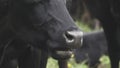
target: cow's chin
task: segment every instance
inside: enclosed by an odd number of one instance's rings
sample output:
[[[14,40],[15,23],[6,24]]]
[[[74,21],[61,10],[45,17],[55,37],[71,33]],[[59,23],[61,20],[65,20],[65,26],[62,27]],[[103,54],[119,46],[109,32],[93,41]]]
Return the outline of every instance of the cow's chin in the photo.
[[[49,47],[50,53],[53,58],[59,60],[63,60],[61,59],[65,60],[63,59],[68,59],[72,56],[73,52],[73,51],[70,47],[63,47],[59,45],[64,45],[65,46],[65,44],[58,44],[57,42],[49,41],[47,43]],[[66,44],[66,46],[67,46],[67,45]]]
[[[54,50],[56,51],[52,51],[51,55],[54,59],[61,60],[69,59],[72,55],[74,53],[70,50],[65,51],[63,50]]]

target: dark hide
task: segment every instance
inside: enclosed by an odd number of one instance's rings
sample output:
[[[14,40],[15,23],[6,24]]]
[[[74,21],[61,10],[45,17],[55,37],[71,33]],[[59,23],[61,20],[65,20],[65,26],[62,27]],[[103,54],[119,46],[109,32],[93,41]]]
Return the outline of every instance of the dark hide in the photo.
[[[83,46],[81,48],[77,48],[74,53],[75,55],[75,59],[77,63],[81,63],[83,61],[87,61],[87,62],[90,67],[91,68],[97,68],[97,65],[100,63],[99,60],[102,55],[107,54],[107,46],[106,39],[104,35],[104,32],[102,31],[97,32],[85,33],[83,37]]]
[[[41,50],[45,50],[45,51],[50,53],[52,57],[53,57],[56,59],[66,59],[70,57],[71,55],[70,50],[77,47],[82,43],[77,40],[80,40],[82,35],[80,34],[81,32],[78,28],[74,23],[74,22],[70,16],[66,8],[64,0],[0,0],[0,43],[0,68],[7,68],[6,65],[6,63],[14,63],[10,60],[13,60],[17,59],[17,63],[19,67],[20,68],[37,68],[41,67],[40,64],[40,57],[45,55],[39,54],[42,52],[38,50],[40,49]],[[65,53],[64,55],[60,53],[57,52],[60,51],[61,51]],[[78,34],[76,35],[75,33],[77,32]]]
[[[7,48],[4,55],[1,55],[5,57],[1,58],[2,62],[1,60],[1,66],[0,67],[3,68],[17,68],[18,65],[19,67],[20,68],[35,68],[33,67],[38,68],[42,67],[40,65],[41,51],[40,50],[35,48],[35,49],[29,45],[28,46],[27,48],[23,47],[27,45],[28,44],[19,43],[20,41],[19,39],[18,43],[16,40],[16,43],[12,43],[12,41],[9,47],[7,47]]]
[[[6,1],[7,0],[0,0],[0,19],[4,16],[6,15],[8,9],[8,5]]]
[[[39,66],[40,66],[40,68],[46,68],[47,65],[47,60],[48,60],[49,56],[48,56],[49,55],[47,51],[41,50],[39,53],[38,51],[34,51],[35,54],[34,54],[34,56],[38,56],[38,57],[33,58],[35,60],[35,58],[38,58],[38,60],[40,60]],[[17,59],[12,60],[8,62],[5,62],[5,66],[3,68],[17,68],[18,65],[18,62],[19,62]],[[59,65],[59,68],[68,68],[68,66],[67,66],[67,59],[66,60],[58,60],[58,65]],[[35,64],[36,65],[36,61],[34,61],[32,60],[33,63],[32,63],[34,65]],[[32,66],[27,64],[27,66]],[[42,56],[38,56],[38,55],[42,55]],[[31,60],[31,58],[28,59]],[[24,59],[25,60],[26,58]],[[22,63],[22,64],[24,64]],[[30,56],[30,55],[29,55]],[[40,58],[40,59],[39,58]],[[31,62],[31,61],[30,62]],[[38,64],[38,63],[37,63]],[[25,65],[26,65],[26,64]]]

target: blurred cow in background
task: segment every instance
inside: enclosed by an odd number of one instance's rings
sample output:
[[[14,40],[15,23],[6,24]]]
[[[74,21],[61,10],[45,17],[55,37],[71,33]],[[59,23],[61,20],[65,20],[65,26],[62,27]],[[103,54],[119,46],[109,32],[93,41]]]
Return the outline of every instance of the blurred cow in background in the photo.
[[[99,60],[101,56],[104,56],[102,55],[107,54],[107,44],[106,39],[104,35],[104,32],[102,31],[96,31],[98,32],[85,33],[83,37],[83,46],[81,48],[77,48],[74,52],[75,56],[75,60],[78,64],[79,63],[83,61],[87,60],[87,62],[90,68],[97,68],[98,64],[100,64]]]

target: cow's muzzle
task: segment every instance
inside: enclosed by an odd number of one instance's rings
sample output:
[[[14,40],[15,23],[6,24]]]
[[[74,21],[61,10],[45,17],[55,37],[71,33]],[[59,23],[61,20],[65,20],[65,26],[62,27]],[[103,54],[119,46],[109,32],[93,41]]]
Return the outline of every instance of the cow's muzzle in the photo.
[[[81,31],[66,31],[63,35],[67,44],[70,46],[68,47],[74,48],[82,46],[83,38],[83,32]]]

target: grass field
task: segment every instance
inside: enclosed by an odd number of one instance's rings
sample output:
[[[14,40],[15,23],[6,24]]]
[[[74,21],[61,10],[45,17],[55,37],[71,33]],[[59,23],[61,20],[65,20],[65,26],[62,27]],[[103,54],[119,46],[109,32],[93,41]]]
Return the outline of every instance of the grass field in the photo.
[[[70,58],[72,59],[69,59],[68,66],[70,68],[89,68],[87,67],[89,66],[85,65],[85,61],[83,61],[83,62],[79,64],[75,63],[74,58]],[[108,56],[102,56],[100,59],[101,63],[98,68],[110,68],[110,62]],[[52,58],[49,58],[48,61],[47,68],[59,68],[56,60]]]
[[[80,64],[76,64],[74,60],[74,58],[71,58],[68,63],[68,67],[71,68],[89,68],[87,67],[89,66],[85,65],[85,61],[84,61]],[[98,68],[110,68],[110,62],[108,56],[102,56],[100,59],[101,63]],[[47,66],[47,68],[58,68],[57,61],[51,58],[49,58]],[[89,32],[93,31],[93,30],[89,28],[89,26],[79,22],[76,23],[80,28],[81,29],[85,32]]]

